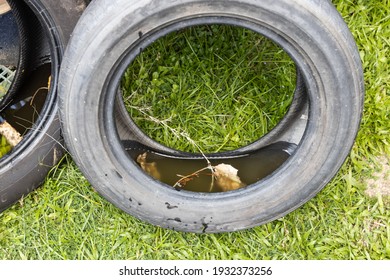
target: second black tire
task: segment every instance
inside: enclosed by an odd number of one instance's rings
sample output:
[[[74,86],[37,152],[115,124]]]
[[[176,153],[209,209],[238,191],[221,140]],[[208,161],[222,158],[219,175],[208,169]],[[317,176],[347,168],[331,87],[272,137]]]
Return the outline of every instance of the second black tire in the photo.
[[[43,33],[41,38],[46,42],[39,42],[43,44],[47,43],[50,48],[48,61],[51,65],[50,78],[50,89],[41,111],[39,117],[25,135],[22,141],[8,154],[0,159],[0,211],[2,211],[14,203],[20,198],[42,184],[48,172],[59,160],[63,153],[63,147],[58,116],[57,95],[57,87],[59,74],[63,53],[69,39],[71,33],[76,23],[86,6],[87,1],[81,0],[28,0],[24,1],[14,0],[8,0],[13,1],[18,5],[10,5],[13,7],[29,10],[28,14],[35,16],[41,27]],[[41,44],[37,45],[29,45],[30,48],[40,48]],[[30,30],[30,32],[37,32],[37,30]],[[47,86],[47,79],[43,86]],[[16,92],[15,96],[20,93]]]
[[[349,153],[358,130],[362,112],[364,93],[362,68],[356,44],[346,24],[330,1],[316,0],[227,0],[223,1],[185,0],[139,1],[135,3],[127,0],[95,0],[83,15],[75,30],[65,55],[60,80],[60,108],[63,131],[67,146],[81,170],[99,193],[120,208],[134,216],[159,226],[182,231],[201,232],[216,232],[235,231],[263,224],[283,216],[297,208],[317,194],[336,174]],[[259,33],[274,41],[286,51],[295,62],[307,90],[308,114],[302,114],[301,119],[307,119],[304,133],[294,153],[281,167],[268,177],[244,188],[226,193],[201,193],[176,190],[146,175],[128,155],[124,150],[115,125],[115,99],[121,77],[131,61],[151,43],[168,33],[199,24],[225,24],[241,26]]]

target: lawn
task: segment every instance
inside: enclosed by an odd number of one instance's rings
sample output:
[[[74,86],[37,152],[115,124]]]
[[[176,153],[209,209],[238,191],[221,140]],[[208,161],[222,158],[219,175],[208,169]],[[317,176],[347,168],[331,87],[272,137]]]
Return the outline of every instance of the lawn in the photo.
[[[0,259],[294,259],[390,259],[390,150],[389,146],[390,80],[389,58],[390,50],[390,1],[346,0],[333,1],[349,26],[357,42],[363,63],[366,89],[365,109],[360,131],[352,151],[339,173],[317,196],[300,208],[284,217],[268,224],[235,233],[211,234],[183,233],[159,228],[136,219],[116,208],[95,192],[68,155],[51,171],[44,185],[24,198],[0,215]],[[132,66],[123,81],[123,86],[132,90],[124,98],[133,118],[154,138],[168,145],[188,150],[219,151],[231,149],[256,139],[272,128],[288,107],[295,78],[292,62],[276,46],[249,32],[228,27],[217,33],[230,38],[229,46],[209,35],[205,54],[200,52],[192,43],[200,33],[214,31],[206,28],[200,31],[190,31],[172,35],[165,41],[157,42],[154,48],[146,51]],[[145,96],[151,92],[167,93],[161,106],[155,106]],[[176,66],[179,59],[187,60],[185,65],[198,65],[186,72]],[[242,48],[235,47],[233,38],[252,47],[241,53]],[[264,63],[265,72],[255,77],[254,70],[259,63]],[[172,100],[180,100],[175,110],[169,105]],[[275,96],[284,101],[282,106],[274,103]],[[218,48],[218,57],[210,56],[213,48]],[[183,44],[179,52],[173,48]],[[194,140],[198,146],[194,146],[188,138]],[[192,118],[200,115],[201,121]],[[214,72],[209,76],[211,65]],[[158,68],[155,61],[160,61]]]

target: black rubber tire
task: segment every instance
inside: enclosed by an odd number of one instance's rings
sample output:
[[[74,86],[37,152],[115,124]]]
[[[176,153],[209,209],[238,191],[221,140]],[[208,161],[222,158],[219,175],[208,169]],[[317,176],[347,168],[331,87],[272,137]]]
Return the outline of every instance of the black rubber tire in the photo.
[[[14,77],[6,95],[0,100],[0,111],[7,105],[20,87],[24,78],[29,71],[28,65],[32,65],[27,61],[31,54],[27,53],[32,50],[28,45],[31,41],[28,35],[32,32],[26,32],[30,26],[26,23],[29,19],[34,26],[37,19],[27,15],[30,11],[22,1],[8,1],[11,9],[8,13],[3,15],[2,17],[4,26],[0,27],[3,29],[7,28],[2,34],[0,38],[2,40],[0,54],[1,58],[0,63],[3,65],[14,66],[16,70]],[[42,31],[37,29],[35,33],[39,33]]]
[[[13,12],[10,10],[3,14],[0,13],[0,65],[10,66],[17,67],[19,60],[19,29]]]
[[[18,61],[16,65],[16,71],[13,80],[7,93],[0,101],[0,112],[8,105],[12,103],[13,99],[33,71],[47,61],[50,54],[48,43],[45,37],[45,32],[38,18],[34,14],[31,8],[22,1],[8,0],[18,31]]]
[[[75,25],[82,12],[86,6],[85,1],[79,0],[64,0],[60,1],[54,0],[26,0],[24,4],[30,9],[42,25],[45,37],[50,47],[51,78],[50,91],[44,105],[39,118],[28,133],[24,136],[23,140],[14,148],[12,152],[0,159],[0,211],[4,210],[23,196],[42,184],[48,172],[58,161],[63,153],[63,146],[58,115],[57,96],[57,87],[61,60],[66,44]],[[20,4],[20,0],[14,0]]]
[[[263,224],[283,216],[297,208],[316,195],[335,175],[348,155],[353,144],[359,127],[362,112],[364,93],[362,68],[356,44],[347,26],[330,1],[316,0],[227,0],[223,1],[185,0],[139,1],[135,3],[124,0],[94,0],[78,23],[66,52],[60,78],[60,110],[64,136],[67,146],[81,170],[97,191],[115,205],[134,216],[156,225],[181,231],[202,232],[222,232],[239,230]],[[281,46],[294,60],[302,77],[307,90],[308,114],[302,113],[298,119],[306,119],[304,133],[294,154],[275,172],[257,183],[235,191],[223,193],[200,193],[176,190],[145,175],[124,151],[114,122],[115,100],[120,78],[129,64],[139,52],[152,42],[167,33],[192,25],[213,23],[231,24],[249,28],[269,38]]]

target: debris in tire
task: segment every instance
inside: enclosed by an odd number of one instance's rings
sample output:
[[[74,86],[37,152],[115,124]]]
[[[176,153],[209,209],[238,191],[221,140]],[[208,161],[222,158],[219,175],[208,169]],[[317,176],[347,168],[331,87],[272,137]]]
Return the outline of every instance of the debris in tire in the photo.
[[[146,152],[137,157],[137,162],[145,172],[152,176],[154,178],[158,180],[162,179],[161,178],[161,176],[158,170],[155,162],[148,163],[146,160],[147,154]]]
[[[18,131],[14,128],[4,119],[0,116],[0,134],[4,136],[9,144],[12,146],[10,147],[15,147],[22,139],[22,137]]]
[[[199,155],[193,154],[192,158],[189,154],[175,155],[154,150],[135,141],[126,141],[124,144],[125,148],[130,156],[141,168],[146,173],[153,178],[177,189],[181,189],[199,192],[224,192],[236,190],[259,181],[269,175],[277,169],[286,161],[296,148],[296,145],[284,142],[278,142],[248,153],[236,154],[231,156],[209,155]]]
[[[182,188],[186,186],[186,184],[193,181],[195,184],[204,183],[204,180],[197,180],[203,176],[207,176],[207,180],[209,180],[209,190],[210,192],[218,190],[223,192],[228,191],[235,190],[240,188],[246,186],[246,184],[242,182],[240,178],[237,174],[238,170],[231,165],[223,163],[221,163],[215,166],[207,166],[192,172],[191,174],[187,175],[176,174],[176,176],[181,177],[172,185],[172,181],[166,180],[165,183],[169,184],[176,188]],[[147,162],[148,153],[146,152],[139,155],[136,161],[145,172],[155,179],[160,180],[162,179],[162,177],[156,162]],[[173,165],[172,167],[171,174],[175,173],[175,169]],[[211,172],[207,172],[208,169]]]
[[[215,182],[216,186],[220,188],[223,191],[229,191],[238,189],[245,186],[246,184],[242,182],[240,178],[237,174],[238,170],[232,166],[227,164],[222,163],[214,167],[215,173]]]

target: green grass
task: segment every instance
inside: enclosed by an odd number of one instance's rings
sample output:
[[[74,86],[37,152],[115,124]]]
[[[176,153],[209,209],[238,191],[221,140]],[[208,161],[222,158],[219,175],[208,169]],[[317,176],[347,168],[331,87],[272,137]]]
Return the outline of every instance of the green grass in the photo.
[[[171,131],[185,132],[204,152],[213,152],[234,149],[254,141],[272,129],[285,114],[291,101],[295,85],[295,65],[288,55],[271,41],[251,31],[242,28],[213,25],[196,27],[178,32],[159,40],[144,51],[128,70],[123,83],[125,103],[137,124],[152,138],[169,146],[184,150],[199,152],[185,137],[178,137]]]
[[[2,157],[11,151],[12,148],[9,144],[6,138],[2,135],[0,135],[0,158]]]
[[[0,101],[6,94],[7,90],[1,83],[0,86]]]
[[[390,1],[338,1],[333,1],[347,22],[357,42],[363,61],[366,86],[365,108],[361,129],[350,156],[336,177],[314,198],[297,210],[278,220],[262,226],[240,232],[219,234],[201,234],[183,233],[162,229],[137,220],[116,208],[96,193],[78,170],[68,155],[51,173],[44,185],[7,210],[0,214],[0,259],[390,259],[390,199],[384,196],[370,197],[365,194],[368,180],[383,169],[383,158],[390,158],[389,140],[390,76],[389,62],[390,46]],[[210,86],[214,89],[230,85],[224,92],[208,92],[213,95],[218,109],[207,114],[214,117],[212,121],[206,120],[206,125],[222,119],[230,132],[241,113],[244,120],[247,108],[243,107],[236,112],[220,118],[215,117],[225,113],[218,110],[226,107],[228,100],[234,98],[235,89],[258,82],[251,80],[249,70],[224,68],[223,63],[228,58],[232,58],[232,54],[221,52],[223,59],[212,62],[217,65],[218,75],[226,71],[227,77],[219,81],[203,75],[210,73],[200,68],[180,77],[185,80],[210,79]],[[179,115],[187,113],[182,110],[176,113],[163,107],[160,112],[141,98],[133,113],[136,118],[140,108],[149,114],[155,114],[171,127],[184,131],[186,120],[180,120]],[[196,95],[187,94],[197,90],[207,91],[197,83],[178,84],[180,90],[174,93],[190,95],[194,99],[178,104],[185,108],[190,107],[189,111],[204,108],[214,108],[213,104],[194,102]],[[210,128],[213,137],[221,140],[210,150],[223,150],[258,136],[250,134],[224,137],[222,133]],[[160,71],[158,78],[159,84],[145,78],[151,90],[165,92],[174,91],[176,80],[169,82],[169,73],[180,75],[180,71]],[[143,126],[157,137],[163,134],[165,138],[157,139],[162,142],[172,140],[172,144],[191,150],[190,146],[186,147],[172,136],[164,125],[156,126],[155,122],[145,121]],[[262,133],[273,126],[274,117],[284,112],[278,112],[267,118],[259,113],[259,118],[266,120],[256,129]],[[167,60],[173,55],[160,53],[169,67],[175,67],[175,62]],[[207,150],[209,140],[205,139],[201,144]],[[244,96],[252,103],[251,92]],[[196,138],[198,134],[188,131],[191,137]],[[207,66],[207,60],[197,65]],[[266,113],[273,112],[272,104]],[[282,71],[287,67],[273,67]],[[209,102],[208,97],[201,102]]]
[[[0,102],[7,93],[8,89],[12,80],[13,75],[11,71],[12,70],[10,70],[4,66],[0,66],[0,94]],[[11,148],[9,144],[5,138],[1,134],[0,137],[0,158],[4,156],[6,154],[11,150]]]

